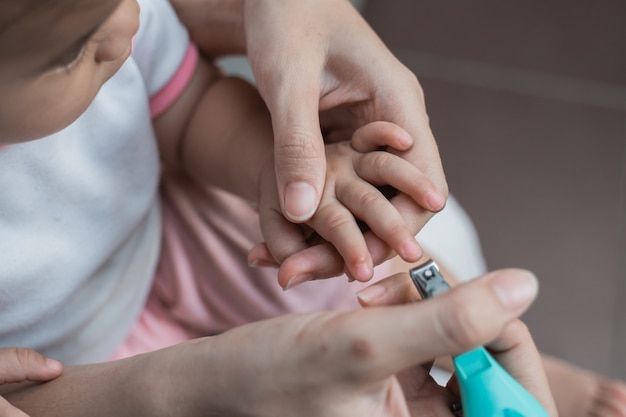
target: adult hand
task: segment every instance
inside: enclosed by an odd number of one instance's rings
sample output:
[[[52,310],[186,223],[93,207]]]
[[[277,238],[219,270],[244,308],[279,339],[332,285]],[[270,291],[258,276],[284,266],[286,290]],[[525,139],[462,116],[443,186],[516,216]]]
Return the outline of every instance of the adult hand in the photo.
[[[198,340],[160,352],[177,359],[160,358],[154,373],[176,386],[158,389],[159,393],[173,392],[167,403],[181,415],[226,415],[268,417],[285,416],[316,417],[405,417],[423,415],[451,417],[450,404],[457,399],[453,390],[438,386],[428,375],[430,364],[435,357],[458,354],[485,343],[495,350],[497,359],[556,416],[536,350],[525,328],[516,318],[524,312],[536,295],[537,284],[531,273],[515,270],[505,270],[486,275],[427,302],[369,308],[355,311],[288,315],[239,327],[213,338]]]
[[[313,215],[321,198],[326,170],[323,141],[320,127],[319,114],[330,109],[343,108],[349,110],[352,131],[373,121],[387,121],[397,125],[410,134],[417,150],[406,154],[410,161],[435,183],[439,191],[431,197],[442,207],[448,192],[436,145],[429,127],[421,88],[415,76],[396,59],[348,1],[322,0],[303,0],[291,3],[280,0],[245,1],[245,25],[247,53],[260,91],[271,112],[275,137],[276,166],[279,196],[283,212],[287,218],[295,222],[305,222]],[[411,219],[414,232],[418,231],[433,213],[422,209],[409,198],[397,199],[394,204],[407,219]],[[376,259],[384,255],[375,254]]]
[[[528,389],[533,394],[552,416],[557,415],[556,406],[542,365],[543,361],[534,345],[532,338],[526,326],[519,320],[514,320],[504,327],[503,331],[497,339],[486,345],[493,357],[501,363],[515,379]],[[381,280],[358,293],[359,301],[362,306],[369,308],[414,302],[422,299],[417,290],[407,274],[397,274],[391,277]],[[477,330],[469,323],[460,327],[455,331],[472,333]],[[524,298],[523,291],[518,292],[512,291],[508,295],[514,298]],[[480,278],[481,280],[490,279],[497,274],[501,274],[505,271],[499,271]],[[454,376],[451,380],[451,388],[457,392],[456,382]],[[456,313],[461,320],[465,314],[462,309]],[[507,284],[505,279],[500,283]],[[529,363],[532,367],[526,367]]]
[[[408,161],[393,153],[405,151],[410,146],[411,138],[401,129],[393,124],[385,122],[375,122],[358,129],[351,140],[325,144],[327,173],[320,207],[308,222],[297,225],[285,219],[282,214],[277,193],[274,163],[268,164],[261,175],[258,207],[261,226],[265,242],[254,247],[249,254],[249,264],[270,265],[273,260],[279,265],[278,280],[281,286],[286,289],[305,281],[339,275],[344,272],[352,279],[367,281],[373,276],[372,239],[376,239],[384,246],[398,253],[402,258],[411,262],[417,261],[422,254],[411,227],[394,206],[385,190],[390,190],[407,195],[417,204],[430,209],[428,197],[434,186],[422,172]]]
[[[405,417],[416,416],[451,417],[450,404],[458,400],[453,389],[438,386],[428,375],[433,358],[461,353],[482,344],[494,349],[497,359],[556,416],[533,344],[524,327],[516,318],[524,312],[536,295],[537,282],[528,272],[505,270],[492,273],[462,285],[456,289],[426,302],[368,308],[359,310],[287,315],[242,326],[217,336],[196,340],[161,350],[117,361],[68,368],[62,377],[51,383],[26,387],[9,393],[14,404],[34,415],[94,416],[127,415],[137,416],[184,415],[189,417],[210,415],[246,417],[298,416],[303,417]],[[408,280],[407,273],[391,280]]]
[[[27,381],[47,381],[58,377],[62,372],[63,367],[59,362],[46,358],[33,350],[20,348],[0,348],[0,384],[7,384]],[[14,407],[2,397],[0,397],[0,417],[21,417],[28,415]]]

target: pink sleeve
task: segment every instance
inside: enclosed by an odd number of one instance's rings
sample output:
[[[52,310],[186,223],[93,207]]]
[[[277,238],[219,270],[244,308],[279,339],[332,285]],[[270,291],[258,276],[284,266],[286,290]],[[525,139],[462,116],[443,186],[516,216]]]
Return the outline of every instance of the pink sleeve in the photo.
[[[155,94],[150,99],[150,107],[151,117],[154,119],[158,117],[173,104],[184,90],[194,73],[198,59],[198,52],[195,44],[190,43],[179,68],[166,85],[165,85]]]

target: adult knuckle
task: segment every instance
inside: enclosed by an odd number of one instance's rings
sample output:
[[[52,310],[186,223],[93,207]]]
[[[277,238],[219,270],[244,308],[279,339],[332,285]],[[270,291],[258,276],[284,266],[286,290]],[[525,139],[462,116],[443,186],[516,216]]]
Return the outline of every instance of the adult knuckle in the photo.
[[[307,133],[291,134],[287,140],[278,140],[275,144],[275,165],[278,174],[289,173],[293,176],[296,171],[301,179],[309,178],[321,167],[325,167],[325,157],[322,141]]]
[[[23,369],[27,369],[33,365],[36,361],[38,359],[38,355],[33,350],[25,348],[18,347],[12,348],[14,356],[19,367]]]
[[[288,158],[301,159],[311,158],[320,148],[321,143],[320,139],[310,132],[298,129],[299,130],[290,130],[282,134],[276,145],[276,150],[279,155],[282,155]]]
[[[371,359],[375,354],[375,345],[371,339],[366,336],[361,335],[351,338],[349,344],[349,348],[348,352],[350,356],[358,361],[367,361]]]
[[[447,310],[444,315],[438,316],[437,325],[437,330],[441,339],[445,341],[452,350],[458,352],[462,352],[470,349],[480,344],[480,335],[482,334],[480,321],[476,315],[475,310],[470,304],[460,304],[451,309]]]
[[[379,354],[376,344],[372,338],[362,334],[353,334],[348,337],[346,343],[345,358],[344,362],[345,366],[343,371],[345,379],[355,381],[359,380],[363,378],[363,369],[376,361]]]
[[[415,92],[419,96],[422,101],[424,100],[424,91],[415,73],[410,70],[407,67],[405,72],[404,70],[404,84],[407,86],[411,86]]]

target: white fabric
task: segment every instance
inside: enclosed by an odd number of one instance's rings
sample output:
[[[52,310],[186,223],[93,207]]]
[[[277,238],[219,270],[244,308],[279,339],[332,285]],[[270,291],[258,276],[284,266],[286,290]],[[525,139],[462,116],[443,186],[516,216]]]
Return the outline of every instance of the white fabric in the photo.
[[[160,244],[161,221],[157,198],[159,163],[148,107],[149,97],[160,90],[177,70],[187,48],[188,35],[178,21],[167,0],[141,0],[141,26],[134,42],[133,54],[117,74],[107,82],[85,114],[63,131],[40,140],[4,148],[0,153],[0,318],[0,346],[27,346],[69,364],[106,360],[124,339],[142,308],[151,284]],[[484,263],[471,222],[454,199],[450,199],[448,206],[429,223],[418,236],[420,243],[435,257],[460,279],[470,278],[484,272]]]
[[[455,198],[450,196],[444,209],[429,221],[418,234],[416,238],[425,251],[450,273],[458,281],[466,281],[483,274],[488,270],[483,256],[478,235],[470,218]]]
[[[159,162],[148,106],[150,94],[157,92],[174,74],[186,51],[188,35],[177,19],[167,0],[141,0],[141,25],[134,42],[134,52],[117,74],[106,83],[86,112],[69,127],[51,136],[32,142],[10,146],[0,150],[0,345],[31,347],[67,363],[81,363],[105,360],[124,339],[144,304],[152,279],[160,244],[161,223],[157,197]]]
[[[469,216],[454,197],[450,196],[445,208],[426,224],[416,237],[418,241],[425,250],[459,282],[470,280],[487,272],[487,266],[483,256],[478,234]],[[448,370],[439,368],[435,366],[431,370],[430,374],[439,385],[445,386],[453,373]]]

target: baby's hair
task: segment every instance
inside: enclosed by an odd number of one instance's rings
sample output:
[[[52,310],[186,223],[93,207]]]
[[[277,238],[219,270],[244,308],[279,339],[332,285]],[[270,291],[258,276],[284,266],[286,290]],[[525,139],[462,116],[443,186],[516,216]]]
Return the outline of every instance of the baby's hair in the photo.
[[[29,46],[27,41],[14,33],[30,33],[29,38],[45,38],[52,28],[48,25],[41,25],[41,21],[62,23],[63,17],[73,12],[78,12],[85,8],[104,7],[111,12],[121,0],[112,0],[108,1],[98,0],[0,0],[0,59],[27,53]]]
[[[12,26],[20,22],[25,17],[31,14],[44,11],[50,6],[51,6],[60,11],[64,10],[77,2],[76,0],[0,0],[0,34],[7,30]],[[78,0],[78,2],[82,2],[82,0]]]

